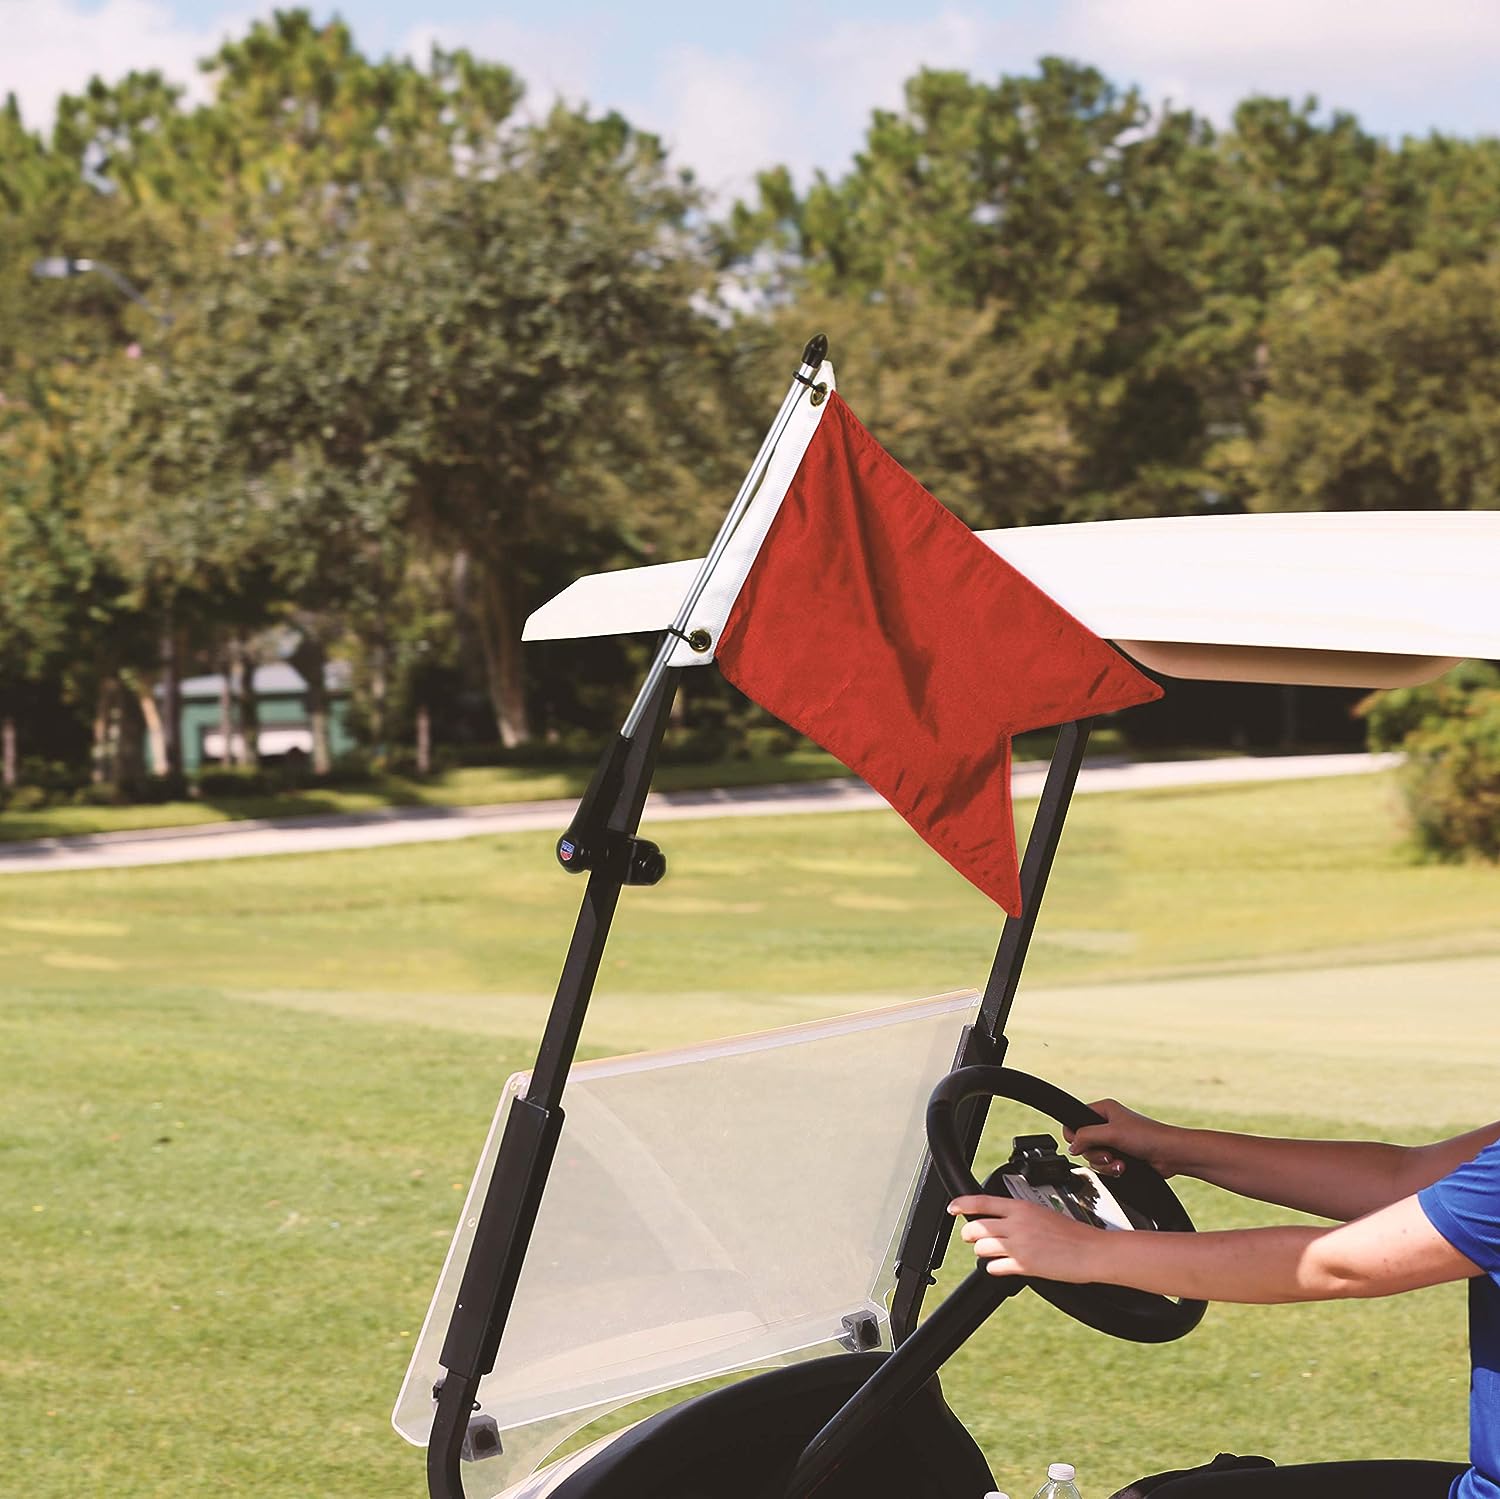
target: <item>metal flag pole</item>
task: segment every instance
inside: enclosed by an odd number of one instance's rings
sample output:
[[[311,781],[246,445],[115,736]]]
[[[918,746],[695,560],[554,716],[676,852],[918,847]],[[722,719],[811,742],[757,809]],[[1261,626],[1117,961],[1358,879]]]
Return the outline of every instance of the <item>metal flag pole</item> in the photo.
[[[754,498],[778,444],[803,395],[816,390],[814,380],[827,355],[828,341],[820,332],[807,342],[793,380],[716,536],[663,640],[618,736],[606,748],[574,816],[556,846],[558,862],[571,873],[582,873],[592,868],[599,857],[604,815],[616,792],[631,740],[640,728],[649,703],[668,666],[679,641],[685,639],[694,650],[706,651],[712,641],[683,634],[717,565]]]
[[[802,395],[812,386],[816,375],[827,355],[828,340],[821,332],[807,342],[790,387],[693,582],[657,654],[620,732],[623,738],[633,737],[650,697],[665,670],[672,653],[701,598],[704,589],[756,493],[772,457]],[[700,648],[705,650],[710,642],[704,642]],[[699,648],[689,637],[689,644]]]
[[[433,1390],[436,1407],[428,1444],[427,1474],[430,1499],[464,1499],[462,1462],[498,1452],[501,1436],[495,1421],[485,1416],[477,1399],[480,1381],[493,1369],[563,1124],[562,1096],[622,887],[655,884],[665,872],[665,860],[657,846],[636,836],[658,751],[682,669],[670,666],[671,654],[718,561],[755,494],[801,395],[810,390],[828,349],[822,334],[809,341],[791,386],[674,623],[664,639],[624,727],[605,752],[558,852],[565,869],[591,872],[526,1094],[512,1101],[438,1363],[445,1372]],[[565,859],[562,847],[571,841],[574,856]]]

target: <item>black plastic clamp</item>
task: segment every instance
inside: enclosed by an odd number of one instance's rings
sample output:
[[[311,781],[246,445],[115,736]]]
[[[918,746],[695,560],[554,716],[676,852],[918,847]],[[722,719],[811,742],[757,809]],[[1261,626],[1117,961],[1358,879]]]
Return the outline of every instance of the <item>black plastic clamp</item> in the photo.
[[[462,1442],[461,1457],[463,1461],[476,1462],[501,1455],[503,1447],[497,1420],[492,1416],[482,1414],[471,1416]]]
[[[878,1321],[872,1313],[865,1311],[843,1316],[841,1320],[843,1331],[837,1340],[849,1352],[867,1352],[876,1350],[880,1344],[880,1333]]]
[[[475,1399],[471,1404],[474,1414],[470,1415],[462,1442],[461,1459],[467,1462],[476,1462],[500,1455],[504,1450],[498,1423],[495,1417],[480,1413],[480,1403]],[[431,1390],[432,1400],[436,1403],[444,1386],[444,1378],[439,1378],[433,1385]]]

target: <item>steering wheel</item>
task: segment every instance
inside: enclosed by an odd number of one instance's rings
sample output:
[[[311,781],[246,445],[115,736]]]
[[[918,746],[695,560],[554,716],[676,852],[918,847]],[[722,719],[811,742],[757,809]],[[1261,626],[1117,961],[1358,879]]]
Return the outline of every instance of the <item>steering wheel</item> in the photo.
[[[927,1107],[926,1130],[934,1167],[952,1195],[1010,1195],[998,1173],[992,1177],[988,1194],[973,1175],[959,1137],[956,1113],[959,1104],[970,1097],[985,1095],[1008,1098],[1034,1108],[1071,1130],[1105,1122],[1098,1114],[1060,1088],[1022,1072],[998,1066],[970,1066],[953,1071],[936,1086]],[[1204,1301],[1171,1298],[1130,1288],[1098,1284],[1069,1284],[1028,1277],[1024,1281],[1052,1304],[1092,1328],[1120,1338],[1145,1343],[1171,1342],[1195,1328],[1207,1309]],[[1126,1166],[1120,1177],[1110,1181],[1109,1188],[1138,1229],[1192,1232],[1194,1225],[1166,1180],[1144,1161],[1123,1156]]]

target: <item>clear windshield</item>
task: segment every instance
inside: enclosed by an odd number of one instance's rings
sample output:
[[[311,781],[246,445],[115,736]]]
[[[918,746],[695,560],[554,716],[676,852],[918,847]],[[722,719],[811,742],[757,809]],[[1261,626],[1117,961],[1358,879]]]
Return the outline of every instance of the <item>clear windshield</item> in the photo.
[[[493,1496],[533,1470],[560,1442],[602,1413],[652,1393],[741,1369],[770,1366],[838,1349],[844,1318],[864,1312],[876,1317],[885,1344],[886,1307],[898,1235],[924,1151],[923,1116],[929,1091],[952,1064],[962,1027],[972,1019],[980,996],[970,991],[672,1051],[577,1064],[564,1091],[564,1129],[495,1369],[480,1385],[479,1403],[501,1428],[503,1453],[464,1468],[467,1493]],[[428,1440],[439,1357],[511,1100],[525,1091],[527,1073],[507,1083],[393,1416],[397,1431],[417,1445]]]

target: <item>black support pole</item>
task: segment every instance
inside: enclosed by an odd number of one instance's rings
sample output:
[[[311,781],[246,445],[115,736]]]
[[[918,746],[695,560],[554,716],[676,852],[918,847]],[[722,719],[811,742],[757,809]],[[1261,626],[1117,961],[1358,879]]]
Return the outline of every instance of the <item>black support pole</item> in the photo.
[[[978,1268],[970,1273],[957,1290],[925,1321],[898,1353],[888,1357],[812,1440],[800,1458],[787,1487],[785,1499],[810,1499],[821,1483],[837,1469],[842,1459],[867,1431],[907,1403],[1003,1302],[1026,1288],[1021,1278],[997,1278]]]
[[[480,1380],[493,1368],[563,1123],[562,1097],[622,887],[629,880],[630,842],[637,830],[680,669],[665,671],[647,702],[638,729],[625,748],[597,859],[592,863],[572,939],[525,1096],[512,1103],[440,1358],[444,1372],[428,1447],[428,1486],[431,1499],[464,1499],[461,1465],[463,1447]]]
[[[978,1064],[1001,1065],[1008,1045],[1005,1031],[1093,722],[1085,718],[1061,726],[1021,866],[1021,916],[1007,916],[975,1024],[964,1032],[954,1067]],[[954,1222],[946,1210],[949,1196],[929,1157],[925,1160],[898,1252],[890,1318],[893,1340],[898,1347],[915,1331],[925,1293],[945,1255]],[[958,1122],[968,1161],[972,1162],[987,1115],[988,1099],[977,1098],[960,1107]]]
[[[1007,917],[979,1013],[978,1026],[992,1040],[1003,1037],[1018,986],[1092,727],[1092,719],[1081,719],[1061,726],[1026,848],[1021,870],[1022,910],[1020,917]]]

